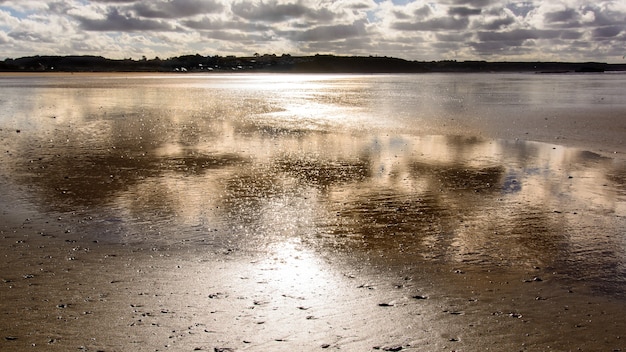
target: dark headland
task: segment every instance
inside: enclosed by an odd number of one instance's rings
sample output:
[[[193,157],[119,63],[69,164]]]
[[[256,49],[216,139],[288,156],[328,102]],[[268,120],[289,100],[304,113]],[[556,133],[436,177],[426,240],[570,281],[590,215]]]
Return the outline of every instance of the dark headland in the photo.
[[[374,56],[345,56],[325,55],[299,56],[266,54],[262,55],[256,54],[249,57],[223,56],[204,56],[196,54],[161,59],[157,57],[153,59],[110,59],[99,56],[31,56],[14,59],[10,58],[0,62],[0,71],[9,72],[170,72],[216,72],[249,71],[297,73],[418,73],[441,72],[521,72],[556,73],[626,71],[626,64],[612,64],[597,62],[506,62],[470,61],[445,60],[441,61],[411,61],[398,58]]]

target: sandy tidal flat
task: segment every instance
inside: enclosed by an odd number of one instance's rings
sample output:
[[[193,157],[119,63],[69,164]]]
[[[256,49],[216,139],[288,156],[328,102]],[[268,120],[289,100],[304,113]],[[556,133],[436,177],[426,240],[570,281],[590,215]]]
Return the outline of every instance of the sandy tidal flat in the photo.
[[[0,123],[0,249],[0,351],[302,351],[333,350],[356,351],[626,351],[626,256],[626,168],[622,141],[626,108],[612,93],[620,79],[601,75],[540,77],[525,75],[310,76],[207,76],[65,77],[3,77]]]

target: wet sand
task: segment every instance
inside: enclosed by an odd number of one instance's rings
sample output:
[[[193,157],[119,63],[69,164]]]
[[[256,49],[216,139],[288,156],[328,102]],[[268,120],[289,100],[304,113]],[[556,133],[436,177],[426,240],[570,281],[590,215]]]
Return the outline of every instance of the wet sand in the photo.
[[[85,185],[104,182],[94,170],[88,173],[69,158],[59,165],[45,164],[44,179],[25,166],[46,161],[45,150],[58,151],[42,137],[33,147],[43,160],[25,157],[14,150],[3,151],[0,205],[0,308],[0,351],[303,351],[326,350],[361,351],[626,351],[626,291],[623,247],[625,176],[626,149],[612,126],[623,126],[623,114],[604,114],[603,126],[588,133],[579,127],[586,119],[576,115],[576,124],[553,115],[536,117],[546,122],[541,129],[534,120],[514,120],[515,126],[490,124],[475,136],[474,129],[434,126],[430,132],[452,131],[451,136],[424,140],[417,150],[423,153],[406,164],[425,179],[419,202],[393,194],[387,199],[381,190],[340,187],[354,179],[374,179],[372,175],[353,171],[357,164],[340,164],[340,173],[315,159],[311,170],[305,157],[287,158],[276,167],[281,173],[301,175],[322,191],[327,208],[310,210],[316,214],[327,212],[320,226],[312,227],[298,199],[305,203],[320,194],[297,194],[280,205],[275,178],[258,182],[260,172],[239,173],[227,183],[233,198],[218,204],[237,216],[238,224],[187,224],[182,219],[199,215],[192,198],[183,199],[195,212],[167,214],[165,204],[153,204],[154,218],[173,217],[172,224],[150,221],[150,217],[136,210],[118,218],[102,209],[119,205],[105,202],[102,193],[76,191]],[[504,138],[502,145],[512,153],[530,150],[563,150],[566,161],[556,166],[552,193],[518,196],[514,176],[481,160],[480,154],[496,143],[488,138]],[[462,169],[428,158],[428,148],[434,141],[455,150],[469,143],[480,151]],[[253,221],[266,213],[248,213],[260,200],[250,198],[255,191],[275,200],[270,205],[286,216],[264,222],[280,230],[272,232]],[[3,129],[0,134],[5,149],[14,147],[13,140],[29,136],[29,132]],[[143,192],[130,192],[133,197],[148,196],[149,183],[124,183],[122,190],[140,186]],[[173,167],[186,166],[183,175],[196,174],[190,162],[177,159]],[[137,179],[159,178],[148,163]],[[84,182],[63,174],[66,167],[90,179]],[[114,191],[115,177],[99,191],[107,195]],[[598,186],[592,169],[608,175]],[[239,159],[227,155],[219,159],[221,163],[239,163]],[[177,175],[175,190],[190,187]],[[131,210],[147,202],[134,199]],[[297,145],[287,152],[300,152],[303,145]],[[194,162],[214,163],[196,156]],[[235,188],[237,182],[246,182],[246,188]],[[497,182],[503,191],[490,190]],[[288,189],[290,179],[280,186]],[[468,134],[458,138],[460,129]],[[423,215],[427,220],[413,221]]]
[[[53,219],[37,213],[18,213],[3,208],[2,245],[2,316],[2,351],[44,350],[49,351],[86,350],[94,351],[239,350],[262,351],[331,350],[500,351],[591,351],[624,349],[626,307],[623,295],[599,295],[582,282],[565,280],[548,268],[495,268],[485,271],[466,264],[446,264],[416,265],[397,257],[350,256],[346,253],[330,253],[312,263],[307,246],[296,245],[288,251],[281,250],[259,253],[214,252],[183,245],[151,248],[87,242],[80,233],[69,236],[83,219],[81,213],[70,219]]]
[[[431,263],[427,265],[416,264],[403,254],[353,255],[340,251],[327,253],[320,258],[312,256],[307,246],[298,243],[287,250],[256,252],[214,251],[182,244],[151,248],[141,246],[98,243],[87,240],[79,229],[87,214],[77,214],[72,218],[55,218],[36,212],[16,212],[5,207],[2,212],[2,324],[2,351],[44,350],[49,351],[87,350],[92,351],[242,350],[259,351],[329,350],[502,351],[573,351],[624,350],[626,307],[623,294],[597,294],[586,282],[567,279],[547,268],[535,267],[482,269],[470,264]]]

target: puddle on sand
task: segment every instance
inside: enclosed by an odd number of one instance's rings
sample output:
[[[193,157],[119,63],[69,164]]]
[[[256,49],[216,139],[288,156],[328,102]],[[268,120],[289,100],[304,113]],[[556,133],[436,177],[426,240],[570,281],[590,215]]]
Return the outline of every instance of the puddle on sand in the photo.
[[[182,242],[232,250],[262,250],[294,239],[320,251],[338,251],[380,258],[393,262],[422,261],[513,268],[547,267],[621,290],[626,286],[626,240],[623,235],[626,213],[624,183],[626,167],[612,160],[590,152],[541,143],[446,136],[387,135],[372,133],[345,134],[324,132],[257,129],[255,133],[228,133],[242,129],[235,124],[220,122],[208,129],[218,132],[204,136],[199,132],[210,126],[186,125],[175,129],[144,117],[138,129],[114,121],[95,135],[89,124],[65,130],[48,130],[38,134],[2,132],[7,151],[3,156],[3,176],[25,191],[23,195],[45,212],[85,214],[84,232],[102,241],[132,243],[148,248]]]

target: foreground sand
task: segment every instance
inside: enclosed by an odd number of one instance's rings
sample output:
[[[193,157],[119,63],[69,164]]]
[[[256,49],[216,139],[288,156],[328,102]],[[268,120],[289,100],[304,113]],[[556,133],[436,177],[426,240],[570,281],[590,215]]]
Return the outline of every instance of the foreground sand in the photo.
[[[311,261],[309,250],[296,244],[287,252],[251,253],[213,252],[183,245],[152,249],[87,241],[78,234],[70,236],[81,218],[55,219],[34,213],[12,213],[4,207],[1,240],[3,251],[1,270],[2,315],[0,347],[4,351],[40,350],[45,351],[163,351],[220,350],[281,351],[332,349],[354,351],[377,350],[454,351],[547,351],[617,351],[626,349],[624,296],[594,294],[581,282],[562,282],[546,268],[493,271],[473,271],[471,266],[432,265],[428,267],[414,267],[397,259],[349,257],[340,252]]]

